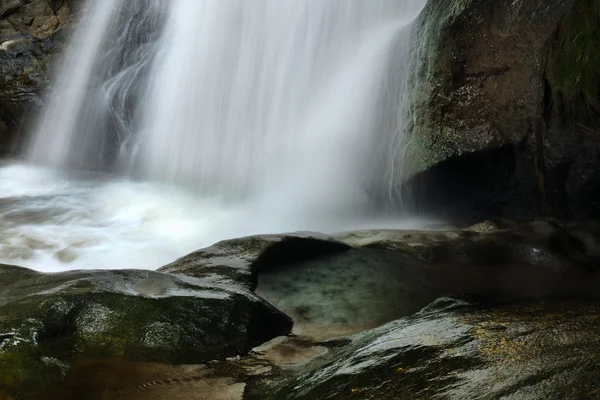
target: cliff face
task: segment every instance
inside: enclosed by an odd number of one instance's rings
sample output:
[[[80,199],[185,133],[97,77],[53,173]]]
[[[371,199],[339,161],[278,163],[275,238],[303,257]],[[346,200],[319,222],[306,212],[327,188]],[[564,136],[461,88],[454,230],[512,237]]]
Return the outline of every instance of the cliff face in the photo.
[[[47,84],[49,75],[48,70],[55,56],[60,53],[66,37],[65,33],[74,13],[78,12],[82,0],[0,0],[0,154],[5,154],[15,150],[17,139],[25,127],[27,118],[24,118],[24,113],[35,108],[40,101],[40,95]]]
[[[418,21],[417,36],[419,64],[415,76],[415,89],[411,111],[416,121],[411,128],[411,146],[408,156],[408,168],[413,176],[406,185],[410,194],[423,208],[447,214],[477,218],[493,216],[523,216],[594,217],[600,215],[600,73],[600,4],[595,0],[431,0]]]

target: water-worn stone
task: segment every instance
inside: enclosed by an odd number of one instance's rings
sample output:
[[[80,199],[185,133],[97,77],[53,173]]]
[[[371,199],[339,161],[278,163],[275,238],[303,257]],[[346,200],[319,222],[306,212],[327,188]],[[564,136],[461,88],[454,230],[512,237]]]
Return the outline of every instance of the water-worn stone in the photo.
[[[331,236],[308,233],[256,236],[223,241],[211,247],[190,254],[159,270],[165,272],[185,275],[221,283],[233,283],[257,290],[257,294],[294,319],[293,333],[316,341],[363,331],[414,313],[437,297],[458,293],[492,294],[503,299],[531,299],[585,294],[592,296],[598,290],[597,269],[600,253],[599,228],[593,224],[560,225],[551,221],[514,222],[498,220],[484,222],[462,229],[450,227],[426,231],[409,231],[389,230],[348,232]]]
[[[329,344],[330,351],[306,365],[275,371],[247,388],[245,399],[382,399],[506,399],[543,400],[552,398],[579,400],[600,398],[600,391],[596,383],[599,378],[600,337],[597,333],[600,326],[600,307],[597,303],[571,302],[540,302],[505,305],[497,305],[461,298],[441,298],[415,315],[398,320],[373,330]]]
[[[583,268],[593,270],[597,269],[599,245],[594,238],[599,228],[593,224],[567,224],[562,226],[550,220],[540,220],[529,222],[517,222],[506,220],[488,220],[463,229],[445,229],[434,231],[366,231],[335,235],[338,240],[357,246],[391,250],[406,253],[421,261],[429,263],[479,266],[494,265],[534,265],[559,271],[563,270]]]
[[[19,399],[76,399],[101,393],[114,399],[208,399],[228,393],[234,398],[256,399],[371,398],[546,399],[555,392],[565,399],[594,398],[595,362],[597,347],[599,275],[600,229],[596,223],[568,224],[542,220],[529,222],[490,220],[465,228],[449,227],[426,231],[358,231],[329,236],[309,233],[256,236],[224,241],[184,257],[158,271],[80,271],[58,274],[44,274],[16,267],[0,267],[0,370],[0,388]],[[175,364],[213,361],[204,366]],[[292,322],[282,311],[294,318],[292,336],[288,336]],[[443,297],[463,293],[453,301]]]
[[[219,282],[234,282],[249,289],[255,289],[258,272],[266,268],[298,262],[308,259],[316,258],[348,250],[351,247],[329,236],[317,233],[308,232],[282,235],[260,235],[222,241],[208,248],[202,249],[181,258],[170,264],[159,269],[159,271],[177,274],[181,274],[204,279],[215,279]]]
[[[430,0],[416,24],[415,74],[411,108],[410,145],[406,153],[408,175],[413,177],[406,186],[406,193],[415,200],[414,208],[451,216],[478,219],[503,216],[512,217],[549,215],[561,217],[597,217],[600,213],[600,163],[597,155],[600,148],[600,51],[600,7],[596,0],[462,0],[458,1]]]
[[[334,235],[333,239],[353,247],[344,251],[299,261],[290,260],[277,264],[275,268],[263,268],[258,273],[257,294],[294,319],[294,334],[314,340],[323,340],[363,331],[414,313],[438,297],[458,293],[490,295],[503,300],[554,298],[576,295],[594,297],[600,287],[598,277],[598,228],[593,225],[574,224],[563,226],[544,220],[522,223],[499,220],[483,222],[465,229],[449,228],[425,231],[360,231]]]
[[[148,271],[127,270],[119,271],[76,271],[57,274],[44,274],[17,267],[0,266],[0,388],[10,395],[26,396],[46,387],[52,387],[65,378],[69,371],[69,361],[75,355],[102,357],[117,357],[139,361],[157,361],[171,363],[198,363],[247,353],[249,349],[274,337],[288,333],[292,324],[289,318],[244,288],[233,284],[215,283],[195,278]]]
[[[35,400],[78,400],[82,398],[125,400],[205,400],[220,399],[275,400],[298,399],[440,399],[489,400],[502,399],[545,400],[549,399],[584,400],[600,398],[597,386],[600,318],[600,304],[576,300],[501,304],[488,299],[463,297],[440,298],[416,314],[351,337],[320,343],[310,343],[282,337],[246,356],[205,366],[173,365],[133,362],[120,359],[78,360],[73,373],[64,385],[46,393]]]

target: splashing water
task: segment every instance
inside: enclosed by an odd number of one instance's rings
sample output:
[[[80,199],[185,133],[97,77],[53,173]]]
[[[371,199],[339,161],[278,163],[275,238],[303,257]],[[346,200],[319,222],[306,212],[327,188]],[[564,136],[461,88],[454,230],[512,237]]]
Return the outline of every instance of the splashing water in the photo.
[[[81,268],[156,268],[183,254],[222,239],[250,234],[303,230],[331,231],[383,226],[369,217],[369,192],[381,186],[382,144],[401,134],[401,129],[389,129],[402,114],[401,96],[386,96],[385,92],[402,90],[403,76],[394,77],[395,63],[407,63],[411,22],[424,5],[425,0],[228,0],[103,0],[89,3],[85,21],[79,25],[27,149],[27,160],[42,166],[14,165],[0,168],[1,190],[0,260],[46,270]]]

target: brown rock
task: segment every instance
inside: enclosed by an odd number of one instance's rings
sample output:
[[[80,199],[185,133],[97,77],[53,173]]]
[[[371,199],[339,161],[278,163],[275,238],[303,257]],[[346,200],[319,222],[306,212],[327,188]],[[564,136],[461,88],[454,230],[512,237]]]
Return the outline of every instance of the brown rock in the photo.
[[[600,166],[597,155],[600,148],[600,67],[600,6],[594,0],[525,0],[516,2],[505,0],[461,0],[453,1],[431,0],[417,23],[417,43],[424,43],[413,56],[419,62],[414,78],[414,92],[411,112],[416,122],[410,128],[412,146],[408,149],[406,170],[411,177],[408,186],[423,208],[450,215],[463,215],[477,218],[509,216],[514,217],[548,215],[563,217],[587,217],[600,215]]]
[[[28,112],[33,112],[40,103],[40,95],[48,83],[50,67],[55,56],[61,53],[65,35],[60,34],[68,25],[73,7],[81,0],[0,0],[0,125],[0,155],[17,151],[26,125]]]

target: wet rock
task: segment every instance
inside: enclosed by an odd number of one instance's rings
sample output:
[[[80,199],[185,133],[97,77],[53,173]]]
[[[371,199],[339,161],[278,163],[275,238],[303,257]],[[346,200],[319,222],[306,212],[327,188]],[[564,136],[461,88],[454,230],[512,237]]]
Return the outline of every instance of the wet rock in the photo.
[[[294,319],[293,333],[311,340],[326,340],[371,329],[388,322],[414,313],[438,297],[458,293],[489,295],[506,300],[514,300],[567,297],[572,295],[594,297],[599,289],[597,227],[574,224],[562,227],[554,222],[541,220],[525,223],[498,220],[485,222],[463,229],[451,228],[426,231],[361,231],[335,235],[335,239],[354,247],[346,251],[291,263],[260,271],[256,293]]]
[[[253,290],[256,286],[257,294],[294,319],[293,333],[311,340],[324,340],[364,331],[415,312],[438,297],[458,293],[471,293],[492,295],[505,299],[530,299],[566,296],[573,294],[593,296],[598,287],[597,268],[600,251],[596,237],[599,230],[592,225],[572,224],[567,226],[544,220],[519,223],[503,220],[484,222],[462,229],[452,227],[426,231],[358,231],[329,236],[306,233],[302,234],[257,236],[224,241],[184,257],[159,271],[186,275],[221,284],[234,283]]]
[[[429,263],[471,265],[475,266],[524,264],[559,270],[577,269],[581,268],[596,269],[600,247],[592,238],[599,230],[592,225],[574,224],[567,226],[561,226],[557,223],[549,220],[540,220],[520,223],[507,220],[488,220],[464,229],[447,229],[428,231],[366,231],[337,235],[337,239],[355,246],[392,250],[409,254],[419,260]],[[577,238],[585,236],[587,231],[587,238],[585,242]]]
[[[176,261],[158,271],[92,271],[47,275],[15,267],[0,268],[0,347],[0,367],[10,366],[11,374],[0,374],[1,384],[24,399],[79,399],[82,393],[119,399],[211,398],[278,399],[356,398],[547,399],[554,393],[565,399],[595,398],[597,332],[600,322],[597,295],[600,284],[597,271],[600,237],[597,224],[567,224],[541,220],[523,223],[495,219],[464,228],[449,227],[428,231],[358,231],[329,236],[307,233],[259,236],[224,241]],[[49,388],[42,395],[14,390],[32,382],[31,388]]]
[[[600,309],[598,304],[578,300],[503,304],[488,299],[463,297],[440,298],[416,314],[354,336],[321,343],[312,343],[292,338],[278,338],[254,350],[250,355],[205,365],[170,365],[134,362],[114,358],[76,360],[72,373],[63,386],[47,392],[39,399],[62,400],[88,398],[163,400],[172,398],[189,400],[228,399],[373,399],[509,399],[542,400],[557,398],[572,400],[598,398],[598,334]]]
[[[583,219],[600,215],[600,165],[598,161],[600,110],[598,91],[600,87],[599,26],[600,9],[596,0],[526,0],[517,2],[506,0],[467,0],[455,1],[431,0],[416,24],[415,72],[409,131],[411,135],[405,169],[412,178],[406,183],[407,202],[413,208],[456,218],[525,217],[553,216]]]
[[[15,151],[27,126],[26,116],[40,104],[42,94],[48,83],[55,57],[63,51],[66,35],[72,21],[71,16],[81,10],[82,0],[1,0],[0,5],[0,155]]]
[[[315,233],[297,233],[282,235],[261,235],[222,241],[208,248],[200,250],[183,257],[172,263],[159,269],[159,271],[177,274],[182,274],[198,278],[213,280],[217,282],[228,283],[234,282],[252,290],[256,285],[256,279],[258,272],[272,267],[299,262],[349,250],[350,246],[326,235]]]
[[[593,296],[598,287],[597,267],[600,253],[598,230],[593,224],[577,224],[563,225],[547,220],[518,223],[506,220],[490,220],[462,229],[452,227],[426,231],[358,231],[329,236],[306,233],[258,236],[223,241],[209,248],[197,251],[159,270],[163,272],[186,275],[218,283],[235,283],[251,290],[256,288],[257,294],[294,319],[293,333],[311,340],[324,340],[364,331],[415,312],[438,297],[458,293],[470,293],[492,295],[504,299],[531,299],[567,296],[573,294]]]
[[[99,357],[119,357],[130,360],[175,363],[197,363],[246,353],[251,348],[280,335],[285,335],[291,328],[291,320],[248,290],[236,285],[203,281],[196,278],[145,271],[78,271],[56,274],[44,274],[17,267],[2,266],[0,272],[0,385],[8,394],[25,396],[44,388],[51,387],[68,376],[70,359],[76,355]]]
[[[441,298],[415,315],[398,320],[373,330],[330,344],[330,351],[306,365],[279,371],[250,386],[245,394],[247,399],[395,399],[399,398],[422,399],[541,399],[557,398],[573,400],[598,398],[600,393],[596,384],[600,373],[598,366],[599,347],[600,309],[598,304],[575,301],[565,302],[541,302],[503,305],[462,298]]]

